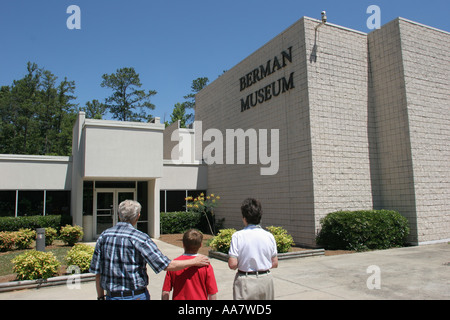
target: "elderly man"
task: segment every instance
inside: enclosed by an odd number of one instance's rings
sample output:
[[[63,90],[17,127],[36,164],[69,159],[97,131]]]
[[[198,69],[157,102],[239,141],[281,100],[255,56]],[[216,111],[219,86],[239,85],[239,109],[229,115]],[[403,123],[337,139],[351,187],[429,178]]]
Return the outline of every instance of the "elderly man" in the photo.
[[[134,228],[140,216],[141,206],[137,201],[127,200],[120,203],[118,211],[120,222],[115,226],[103,232],[98,239],[90,267],[90,272],[96,274],[96,287],[99,300],[149,300],[150,296],[147,289],[148,279],[146,264],[150,265],[154,272],[158,273],[164,270],[175,271],[194,266],[206,266],[210,263],[206,256],[200,255],[191,260],[177,260],[170,261],[158,248],[148,235]]]

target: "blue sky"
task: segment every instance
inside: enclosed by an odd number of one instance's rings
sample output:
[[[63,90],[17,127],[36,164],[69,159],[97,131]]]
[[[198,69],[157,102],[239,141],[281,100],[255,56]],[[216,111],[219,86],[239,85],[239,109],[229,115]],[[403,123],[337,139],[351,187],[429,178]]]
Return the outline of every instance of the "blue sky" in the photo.
[[[321,10],[326,10],[329,22],[365,32],[370,32],[366,25],[369,16],[366,12],[368,5],[378,5],[381,10],[382,25],[399,16],[450,32],[450,0],[407,0],[350,0],[346,1],[326,0],[319,1],[283,0],[109,0],[0,0],[0,85],[11,85],[13,80],[22,78],[26,72],[26,64],[29,60],[54,73],[61,80],[65,77],[76,82],[77,103],[82,106],[88,101],[95,99],[103,101],[112,91],[100,87],[102,75],[123,67],[134,67],[139,74],[144,88],[155,90],[159,93],[151,99],[157,108],[151,114],[169,120],[175,103],[184,101],[183,96],[189,93],[192,80],[205,75],[212,81],[225,70],[230,69],[267,42],[304,16],[320,19]],[[65,23],[70,16],[66,11],[71,4],[81,8],[81,30],[69,30]]]

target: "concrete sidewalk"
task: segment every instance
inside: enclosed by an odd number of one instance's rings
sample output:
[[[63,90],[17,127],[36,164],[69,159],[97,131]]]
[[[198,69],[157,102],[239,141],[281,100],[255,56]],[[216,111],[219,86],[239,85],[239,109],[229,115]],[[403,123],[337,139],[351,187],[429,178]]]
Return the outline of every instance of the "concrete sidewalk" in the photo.
[[[336,256],[320,256],[280,261],[279,267],[273,271],[275,286],[275,295],[277,300],[344,300],[348,299],[363,300],[371,300],[380,299],[384,300],[401,299],[426,300],[424,299],[450,300],[450,244],[445,243],[418,247],[412,247]],[[81,283],[80,289],[70,289],[65,285],[0,293],[0,300],[96,300],[95,282]],[[211,259],[219,289],[218,300],[232,300],[232,288],[235,272],[228,269],[227,262]],[[156,275],[148,268],[150,283],[149,288],[152,300],[159,300],[165,272]],[[172,259],[183,253],[182,249],[157,240],[154,240],[163,253]],[[380,289],[368,289],[368,281],[371,288],[375,284],[380,284]],[[373,269],[367,271],[370,266],[377,266]]]

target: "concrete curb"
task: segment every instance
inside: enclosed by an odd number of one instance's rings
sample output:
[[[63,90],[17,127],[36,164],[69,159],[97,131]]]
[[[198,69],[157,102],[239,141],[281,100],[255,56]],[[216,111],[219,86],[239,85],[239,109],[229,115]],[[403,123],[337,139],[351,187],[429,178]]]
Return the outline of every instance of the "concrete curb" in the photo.
[[[50,278],[43,280],[44,279],[32,280],[16,281],[4,283],[0,283],[0,292],[5,292],[26,289],[38,288],[52,286],[69,284],[73,284],[78,278],[80,282],[86,282],[95,280],[95,274],[89,273],[84,274],[77,274]]]
[[[323,249],[316,249],[312,250],[308,250],[292,252],[278,254],[278,259],[281,260],[300,258],[325,255],[325,250]],[[209,252],[209,257],[217,259],[223,261],[228,261],[228,254],[223,253],[211,250]]]

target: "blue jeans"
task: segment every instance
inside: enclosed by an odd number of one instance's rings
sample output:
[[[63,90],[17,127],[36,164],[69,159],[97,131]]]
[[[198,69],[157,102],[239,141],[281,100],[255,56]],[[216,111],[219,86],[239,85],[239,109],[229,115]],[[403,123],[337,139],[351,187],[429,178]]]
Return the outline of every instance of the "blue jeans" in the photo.
[[[138,295],[134,295],[123,297],[114,297],[106,296],[106,300],[150,300],[150,295],[147,289],[146,289],[144,293]]]

